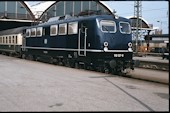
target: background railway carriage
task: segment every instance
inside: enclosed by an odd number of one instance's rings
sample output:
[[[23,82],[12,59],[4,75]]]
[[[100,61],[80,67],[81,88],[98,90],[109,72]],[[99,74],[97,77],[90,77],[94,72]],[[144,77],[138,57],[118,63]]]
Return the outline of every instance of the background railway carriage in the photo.
[[[23,29],[24,31],[25,27],[18,27],[20,28],[15,28],[6,30],[0,31],[0,52],[3,54],[11,55],[15,55],[20,56],[21,52],[22,41],[23,37]]]
[[[86,68],[90,68],[94,67],[99,70],[104,71],[108,70],[110,71],[119,72],[123,71],[127,68],[133,69],[132,54],[133,56],[132,46],[132,42],[131,29],[129,20],[121,17],[117,18],[117,19],[110,15],[96,15],[92,16],[86,16],[75,18],[63,19],[45,23],[30,27],[25,30],[26,35],[23,42],[24,42],[22,50],[23,58],[27,58],[33,60],[45,59],[52,63],[56,63],[63,64],[67,66],[76,67],[82,66]]]

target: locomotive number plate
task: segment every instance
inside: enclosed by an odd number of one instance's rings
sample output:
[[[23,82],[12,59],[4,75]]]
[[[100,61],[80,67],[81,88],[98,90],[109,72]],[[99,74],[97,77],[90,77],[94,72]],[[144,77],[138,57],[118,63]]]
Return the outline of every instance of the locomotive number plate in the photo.
[[[124,54],[114,54],[114,57],[124,57]]]

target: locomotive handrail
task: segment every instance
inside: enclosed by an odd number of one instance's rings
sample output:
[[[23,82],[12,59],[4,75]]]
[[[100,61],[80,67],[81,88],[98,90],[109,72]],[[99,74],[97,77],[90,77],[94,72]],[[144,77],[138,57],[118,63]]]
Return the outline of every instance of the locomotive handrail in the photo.
[[[81,48],[81,28],[79,28],[79,32],[78,43],[78,55],[81,56],[86,56],[86,44],[87,32],[87,28],[85,28],[85,30],[84,35],[85,33],[84,38],[84,43],[83,54],[81,54],[82,49]]]

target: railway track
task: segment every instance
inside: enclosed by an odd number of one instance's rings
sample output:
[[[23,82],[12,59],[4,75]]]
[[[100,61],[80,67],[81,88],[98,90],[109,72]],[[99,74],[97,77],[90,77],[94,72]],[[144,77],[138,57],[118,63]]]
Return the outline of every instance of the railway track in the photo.
[[[157,62],[147,61],[143,61],[135,60],[135,67],[147,69],[156,70],[165,71],[169,71],[169,63],[161,62]]]

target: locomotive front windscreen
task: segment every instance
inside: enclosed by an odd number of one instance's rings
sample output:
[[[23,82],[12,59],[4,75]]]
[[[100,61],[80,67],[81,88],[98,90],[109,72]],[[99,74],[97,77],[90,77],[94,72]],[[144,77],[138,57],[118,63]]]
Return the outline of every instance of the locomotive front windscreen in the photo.
[[[102,32],[109,33],[115,33],[116,31],[116,25],[114,21],[107,20],[104,20],[100,21],[100,23]]]
[[[131,32],[131,28],[129,23],[125,22],[120,22],[119,24],[120,28],[120,32],[123,34],[130,34]]]

